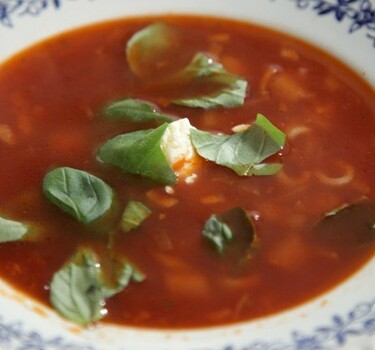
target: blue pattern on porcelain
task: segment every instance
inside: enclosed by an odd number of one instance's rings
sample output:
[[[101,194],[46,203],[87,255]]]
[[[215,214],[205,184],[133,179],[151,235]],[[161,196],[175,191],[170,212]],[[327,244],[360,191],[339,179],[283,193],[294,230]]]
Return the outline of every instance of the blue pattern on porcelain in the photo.
[[[347,345],[352,339],[360,336],[375,340],[375,299],[358,303],[344,315],[334,314],[329,321],[323,325],[317,326],[308,332],[295,329],[287,336],[287,340],[272,339],[267,341],[261,340],[240,347],[228,344],[219,350],[330,350],[339,349]],[[348,33],[353,33],[362,30],[372,42],[375,49],[375,7],[371,0],[288,0],[295,3],[297,8],[303,10],[311,10],[319,16],[330,16],[338,22],[345,22],[349,24]],[[0,315],[0,349],[32,350],[102,350],[82,342],[75,342],[65,339],[61,336],[49,337],[27,326],[21,321],[10,322]],[[0,25],[10,28],[14,27],[14,21],[25,16],[37,16],[46,10],[58,10],[68,1],[78,1],[76,0],[0,0]],[[214,350],[203,346],[192,350]],[[127,350],[126,344],[121,350]]]
[[[238,347],[230,345],[225,346],[222,350],[329,350],[338,349],[348,343],[352,337],[360,336],[369,337],[375,335],[375,299],[370,301],[361,303],[357,305],[344,316],[340,315],[333,315],[329,324],[318,326],[309,334],[296,330],[290,334],[290,341],[286,342],[280,342],[276,340],[268,341],[256,341],[244,347]],[[4,349],[31,350],[101,350],[89,345],[81,345],[66,341],[62,337],[46,338],[41,334],[36,331],[25,329],[23,322],[9,323],[0,317],[0,348]],[[207,348],[195,349],[196,350],[211,350]]]
[[[290,0],[295,2],[298,8],[303,9],[309,8],[316,12],[318,16],[331,15],[339,22],[347,20],[350,22],[348,33],[352,33],[361,30],[365,31],[368,38],[372,40],[375,49],[375,9],[370,0]],[[0,23],[8,27],[13,27],[13,18],[19,16],[28,15],[37,16],[43,11],[51,7],[56,9],[60,8],[63,2],[69,0],[0,0]]]
[[[74,344],[65,340],[61,337],[57,337],[49,339],[44,337],[43,335],[35,331],[26,330],[22,322],[9,323],[5,321],[0,317],[0,348],[3,349],[32,350],[95,350],[92,346]]]
[[[374,49],[375,47],[375,9],[370,0],[337,0],[333,1],[325,0],[291,0],[296,2],[297,6],[302,9],[310,8],[316,12],[320,16],[332,14],[339,23],[347,19],[350,23],[349,34],[361,29],[365,31],[367,37],[373,41]]]
[[[44,10],[51,7],[59,8],[63,0],[0,0],[0,21],[4,26],[12,27],[13,23],[12,19],[16,16],[29,15],[35,16],[39,14]]]

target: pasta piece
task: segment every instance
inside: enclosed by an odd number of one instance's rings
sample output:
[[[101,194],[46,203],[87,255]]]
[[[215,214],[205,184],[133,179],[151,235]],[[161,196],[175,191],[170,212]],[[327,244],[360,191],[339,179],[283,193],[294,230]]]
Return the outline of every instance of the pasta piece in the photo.
[[[346,185],[352,181],[354,177],[354,169],[350,164],[342,162],[336,162],[336,166],[341,170],[342,170],[342,175],[338,176],[332,176],[328,175],[320,170],[315,170],[315,174],[319,181],[327,185],[334,186],[341,186]]]
[[[268,66],[265,72],[262,76],[260,83],[259,90],[260,88],[260,93],[261,95],[265,95],[269,93],[269,83],[271,79],[272,78],[277,74],[281,73],[282,71],[282,67],[278,65],[271,65],[269,66]]]
[[[305,89],[301,83],[294,78],[291,74],[287,73],[283,73],[281,74],[274,74],[268,85],[268,91],[273,94],[277,97],[284,101],[291,103],[297,102],[301,99],[310,98],[312,95],[309,91]]]
[[[14,145],[16,141],[16,139],[14,133],[10,127],[6,124],[0,124],[0,141],[8,145]]]
[[[292,140],[302,135],[310,132],[312,130],[308,127],[303,125],[297,125],[299,126],[295,126],[288,131],[287,134],[289,140]]]
[[[281,57],[282,57],[290,61],[294,61],[295,62],[299,60],[299,56],[297,52],[294,50],[290,48],[282,48],[280,52]]]
[[[146,197],[154,203],[161,207],[166,208],[170,208],[174,206],[178,203],[178,200],[174,197],[166,193],[162,190],[157,188],[158,189],[153,189],[149,191],[146,193]]]

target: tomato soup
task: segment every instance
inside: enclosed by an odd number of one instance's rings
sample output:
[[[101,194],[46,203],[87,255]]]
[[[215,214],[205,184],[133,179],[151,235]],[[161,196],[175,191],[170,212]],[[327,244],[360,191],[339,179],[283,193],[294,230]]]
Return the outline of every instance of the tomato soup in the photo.
[[[62,316],[83,325],[99,321],[133,326],[162,328],[192,328],[247,321],[288,309],[317,297],[346,279],[373,257],[375,246],[375,91],[343,64],[318,49],[296,39],[258,26],[222,19],[182,16],[167,16],[118,20],[81,29],[52,38],[19,54],[0,66],[0,217],[28,231],[16,239],[0,239],[0,275],[17,289],[48,305],[56,305]],[[187,118],[196,136],[203,131],[214,137],[228,137],[221,144],[240,145],[231,137],[255,128],[266,120],[277,133],[273,140],[280,146],[263,160],[251,164],[253,174],[226,166],[228,161],[220,161],[222,153],[231,157],[238,147],[217,150],[215,160],[202,154],[208,149],[193,142],[193,155],[185,168],[186,157],[181,159],[168,170],[173,178],[155,177],[159,170],[157,160],[150,179],[141,169],[152,157],[146,146],[138,153],[132,148],[122,168],[116,165],[120,160],[103,156],[106,143],[120,135],[167,127],[169,117],[174,121]],[[108,202],[96,215],[82,217],[78,209],[88,203],[85,198],[74,201],[83,181],[92,187],[96,203],[106,196]],[[88,314],[76,316],[62,309],[71,307],[71,296],[51,294],[54,288],[64,293],[72,293],[74,279],[79,280],[80,297],[89,309]],[[114,102],[125,99],[143,111],[141,120],[114,117],[109,110]],[[64,178],[64,199],[57,198],[50,187]],[[85,179],[72,183],[66,174],[73,169],[85,172]],[[124,223],[124,209],[129,203],[136,204],[136,213]],[[87,174],[106,184],[105,192],[100,192]],[[142,119],[146,112],[162,115],[166,118]],[[118,271],[119,261],[127,261],[127,269]],[[260,174],[265,165],[273,164],[267,174]],[[96,273],[87,275],[83,266],[89,266]],[[60,174],[51,173],[55,169],[64,169]],[[257,145],[258,155],[265,147]],[[199,80],[207,75],[216,79]]]

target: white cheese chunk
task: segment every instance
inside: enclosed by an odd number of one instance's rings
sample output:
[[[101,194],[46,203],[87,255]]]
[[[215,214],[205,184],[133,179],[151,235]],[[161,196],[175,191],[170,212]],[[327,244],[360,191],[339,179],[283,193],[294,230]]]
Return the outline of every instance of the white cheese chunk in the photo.
[[[166,156],[168,162],[172,167],[176,164],[182,161],[187,161],[191,159],[195,155],[195,151],[190,138],[190,132],[193,127],[187,118],[183,118],[173,122],[169,124],[168,128],[166,130],[161,142],[161,147],[163,151]]]
[[[196,161],[198,157],[190,138],[190,133],[192,129],[196,129],[189,122],[188,118],[183,118],[170,123],[161,141],[161,147],[166,157],[168,162],[178,176],[183,177],[187,177],[192,174],[196,165]]]

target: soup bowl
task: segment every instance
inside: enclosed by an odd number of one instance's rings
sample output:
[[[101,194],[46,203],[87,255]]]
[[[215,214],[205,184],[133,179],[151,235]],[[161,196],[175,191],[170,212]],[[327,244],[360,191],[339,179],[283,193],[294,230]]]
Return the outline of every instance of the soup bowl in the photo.
[[[375,258],[373,258],[340,284],[325,293],[297,306],[272,315],[233,324],[189,329],[162,329],[112,325],[108,323],[81,327],[64,320],[49,308],[17,290],[5,281],[1,282],[0,295],[0,347],[4,349],[63,349],[92,350],[113,349],[136,350],[272,350],[293,349],[297,350],[318,349],[375,349]],[[23,50],[57,34],[100,22],[123,18],[150,15],[183,14],[220,17],[248,22],[267,27],[298,38],[318,47],[346,64],[374,88],[375,81],[375,2],[371,0],[232,0],[178,0],[139,1],[121,0],[0,0],[0,63],[4,62]]]

